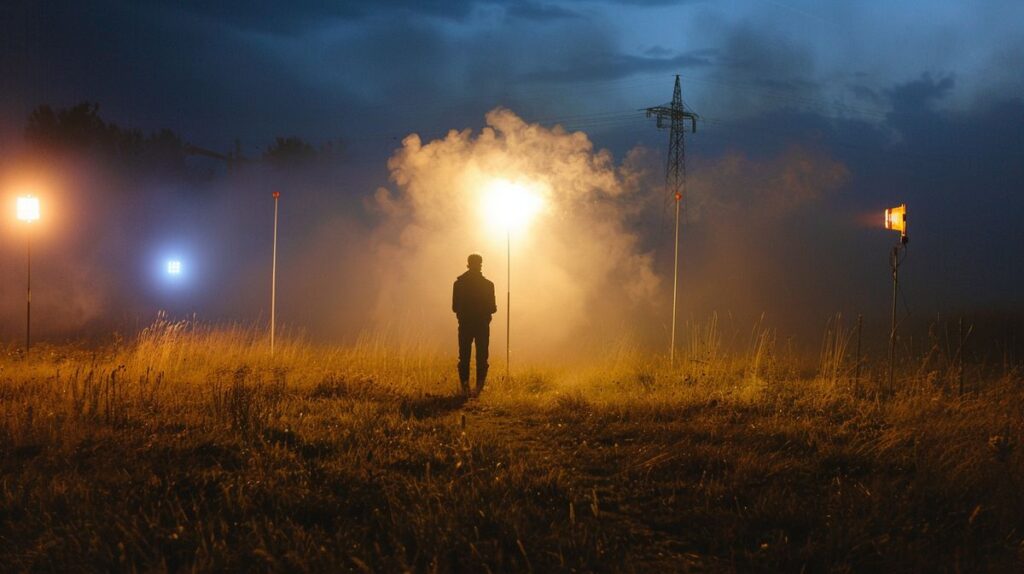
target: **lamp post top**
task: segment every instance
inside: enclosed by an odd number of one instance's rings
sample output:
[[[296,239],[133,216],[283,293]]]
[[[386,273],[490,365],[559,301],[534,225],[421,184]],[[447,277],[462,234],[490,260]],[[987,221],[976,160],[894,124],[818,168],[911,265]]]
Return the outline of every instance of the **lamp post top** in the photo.
[[[16,209],[17,219],[28,222],[38,220],[40,217],[39,198],[32,196],[21,196],[17,198]]]

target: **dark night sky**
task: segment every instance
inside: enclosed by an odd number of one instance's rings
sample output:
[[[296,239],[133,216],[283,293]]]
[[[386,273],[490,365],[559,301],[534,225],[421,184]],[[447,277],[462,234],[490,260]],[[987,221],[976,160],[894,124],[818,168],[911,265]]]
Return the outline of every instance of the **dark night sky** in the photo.
[[[100,102],[106,115],[118,122],[148,129],[170,126],[201,146],[226,147],[237,137],[253,147],[284,133],[298,133],[311,140],[342,137],[358,142],[416,131],[435,134],[451,127],[478,126],[482,113],[501,103],[527,118],[592,126],[597,118],[568,120],[582,115],[629,111],[667,99],[666,78],[683,73],[687,101],[709,119],[733,122],[784,108],[800,108],[828,118],[852,118],[885,124],[898,89],[929,74],[937,85],[950,80],[951,86],[931,95],[923,85],[907,98],[936,96],[938,110],[967,115],[998,102],[1018,97],[1024,85],[1019,71],[1024,49],[1020,28],[1024,10],[1018,2],[904,2],[868,3],[749,0],[730,2],[328,2],[14,2],[3,9],[2,69],[5,83],[3,113],[5,143],[18,132],[28,111],[37,103],[72,104],[84,99]],[[626,123],[599,126],[600,144],[621,149],[638,141],[656,142],[646,129]]]
[[[523,2],[377,0],[364,2],[299,1],[275,3],[169,1],[15,2],[0,7],[0,153],[10,158],[21,148],[26,115],[41,102],[64,108],[84,100],[98,102],[105,119],[147,131],[168,127],[193,144],[225,151],[240,139],[244,153],[256,157],[275,136],[296,135],[314,143],[341,138],[346,149],[334,176],[339,199],[308,198],[320,215],[334,208],[352,223],[372,230],[376,221],[359,211],[378,186],[389,186],[387,160],[410,132],[429,142],[452,129],[481,129],[487,111],[503,105],[527,121],[585,131],[596,147],[608,149],[619,163],[638,145],[647,152],[648,180],[657,182],[667,138],[636,110],[670,100],[673,75],[681,73],[686,104],[704,117],[697,134],[687,140],[692,199],[684,264],[723,284],[694,287],[688,300],[690,313],[770,310],[784,327],[818,329],[830,312],[886,308],[888,283],[884,255],[894,236],[862,224],[886,206],[906,201],[911,207],[912,239],[906,272],[910,311],[920,320],[941,313],[1024,311],[1023,231],[1024,127],[1024,4],[1014,0],[987,1],[810,2],[806,0]],[[789,170],[772,171],[783,160],[812,181],[800,199],[786,195]],[[811,302],[807,317],[788,323],[786,317],[804,304],[787,298],[797,283]],[[4,282],[19,282],[18,249],[7,248]],[[240,303],[222,316],[236,319],[265,310]],[[635,221],[632,230],[649,249],[660,240]],[[716,271],[715,259],[746,270],[729,283],[732,271]],[[735,304],[710,300],[709,292],[736,293]],[[316,313],[291,308],[300,325]],[[333,334],[333,330],[310,325],[311,332]]]

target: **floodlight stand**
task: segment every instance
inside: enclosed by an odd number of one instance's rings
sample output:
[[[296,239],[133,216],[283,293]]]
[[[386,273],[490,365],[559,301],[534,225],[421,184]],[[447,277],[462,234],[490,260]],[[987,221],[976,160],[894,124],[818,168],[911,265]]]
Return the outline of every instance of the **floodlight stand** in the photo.
[[[30,351],[31,341],[30,335],[31,315],[31,236],[32,238],[31,226],[26,226],[29,227],[27,234],[27,287],[26,310],[26,357]]]
[[[506,381],[510,380],[510,295],[511,273],[510,242],[511,232],[510,228],[507,228],[507,283],[506,281],[507,290],[506,313],[507,313],[506,324]]]
[[[276,268],[278,217],[278,208],[279,192],[274,192],[273,196],[274,200],[274,214],[272,264],[272,285],[270,323],[270,348],[271,354],[273,357],[275,342],[276,310]]]
[[[899,243],[893,247],[890,253],[890,265],[893,281],[893,289],[891,315],[891,324],[889,348],[889,359],[888,390],[891,395],[893,391],[895,351],[897,332],[897,302],[899,285],[898,270],[900,263],[900,250],[905,248],[907,241],[906,235],[902,235]]]

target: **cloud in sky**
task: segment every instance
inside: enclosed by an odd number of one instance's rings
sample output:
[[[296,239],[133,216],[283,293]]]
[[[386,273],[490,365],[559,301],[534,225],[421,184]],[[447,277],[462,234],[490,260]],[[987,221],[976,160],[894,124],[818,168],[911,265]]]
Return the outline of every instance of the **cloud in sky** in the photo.
[[[534,110],[570,116],[576,108],[628,109],[665,98],[661,85],[653,81],[639,86],[628,79],[681,72],[695,78],[686,88],[689,100],[702,109],[731,114],[776,107],[809,98],[828,103],[858,102],[851,85],[876,92],[928,73],[960,79],[946,105],[969,103],[993,91],[1021,85],[1014,72],[1024,51],[1024,42],[1011,24],[1024,16],[1024,7],[1014,2],[996,2],[978,6],[960,2],[929,3],[925,14],[915,5],[876,6],[846,3],[762,2],[731,3],[505,2],[301,2],[288,5],[151,1],[131,4],[107,0],[62,6],[18,1],[0,15],[4,41],[0,64],[12,96],[2,105],[8,140],[18,134],[12,126],[40,101],[64,106],[85,99],[100,101],[116,120],[153,129],[170,125],[206,147],[228,145],[238,136],[249,147],[283,133],[303,133],[310,137],[356,137],[410,129],[401,125],[425,110],[446,109],[446,118],[467,125],[496,104],[511,106],[527,116]],[[551,86],[577,86],[558,104],[536,94]]]

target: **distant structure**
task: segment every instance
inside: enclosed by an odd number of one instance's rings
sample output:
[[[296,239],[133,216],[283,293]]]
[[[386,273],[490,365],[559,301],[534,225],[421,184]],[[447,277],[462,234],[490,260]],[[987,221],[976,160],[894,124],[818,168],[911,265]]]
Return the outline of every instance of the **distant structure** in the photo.
[[[670,350],[670,364],[674,365],[674,358],[676,326],[679,253],[679,238],[680,206],[685,187],[685,152],[684,137],[686,120],[690,120],[692,132],[696,133],[696,121],[699,116],[685,108],[681,93],[680,76],[676,74],[673,97],[670,104],[646,108],[646,117],[656,117],[658,128],[665,128],[666,124],[670,127],[668,157],[666,167],[666,190],[675,203],[675,229],[672,320]]]

